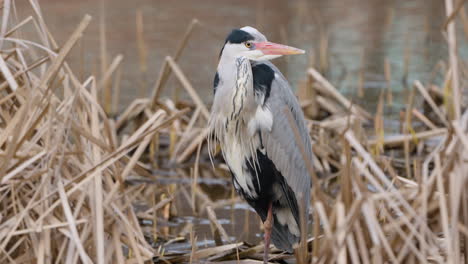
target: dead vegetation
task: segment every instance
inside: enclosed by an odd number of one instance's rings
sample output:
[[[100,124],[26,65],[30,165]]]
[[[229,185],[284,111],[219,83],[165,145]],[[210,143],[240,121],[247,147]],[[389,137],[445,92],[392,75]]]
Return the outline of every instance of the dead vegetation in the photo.
[[[183,37],[174,56],[166,58],[153,89],[153,98],[136,100],[115,118],[109,116],[109,99],[118,87],[117,73],[123,57],[117,56],[102,72],[101,79],[92,76],[80,81],[66,62],[67,55],[83,34],[92,18],[86,16],[64,44],[58,45],[44,23],[38,8],[33,16],[13,24],[1,24],[0,85],[0,263],[141,263],[152,261],[159,263],[206,262],[239,263],[260,263],[263,246],[232,241],[217,219],[214,209],[240,201],[235,198],[213,202],[197,183],[203,177],[228,177],[225,165],[215,161],[215,169],[209,164],[205,145],[206,127],[209,111],[177,63],[197,20],[192,23]],[[428,86],[415,82],[404,113],[400,135],[384,135],[382,123],[383,113],[370,114],[343,96],[314,68],[307,69],[309,79],[299,92],[314,144],[312,206],[307,243],[302,244],[294,256],[283,254],[272,248],[271,261],[307,263],[461,263],[468,260],[468,181],[468,113],[461,89],[466,82],[466,65],[459,63],[452,53],[455,46],[451,20],[448,24],[450,56],[444,87]],[[196,215],[206,214],[210,220],[218,246],[197,249],[197,238],[190,227],[175,237],[157,223],[170,221],[174,197],[182,192]],[[159,97],[170,74],[176,76],[192,101],[174,101]],[[177,253],[165,252],[165,246],[180,241],[190,241],[191,252]],[[39,42],[31,42],[17,34],[23,26],[35,26]],[[175,185],[158,185],[161,178],[185,179],[191,181],[190,188],[179,188]],[[415,96],[423,98],[428,107],[424,113],[414,107]],[[362,124],[374,123],[375,138],[368,138]],[[151,233],[143,232],[140,224],[144,219],[151,223]],[[135,210],[136,201],[146,201],[147,209]],[[3,5],[4,17],[9,7],[12,1],[5,1]],[[416,129],[412,126],[416,120],[424,125]]]

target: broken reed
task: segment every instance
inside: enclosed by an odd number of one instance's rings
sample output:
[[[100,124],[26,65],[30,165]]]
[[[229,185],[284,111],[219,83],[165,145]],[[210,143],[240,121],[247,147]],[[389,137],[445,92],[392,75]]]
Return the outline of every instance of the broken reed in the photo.
[[[5,35],[12,36],[23,27],[35,24],[41,41],[34,46],[23,40],[12,43],[3,42],[0,59],[1,83],[0,119],[1,170],[0,177],[0,262],[53,261],[67,263],[141,263],[148,261],[177,263],[204,260],[254,263],[261,259],[262,245],[252,245],[232,240],[219,222],[215,212],[216,208],[239,202],[238,197],[215,202],[198,186],[197,179],[208,176],[224,178],[225,165],[215,162],[215,172],[200,163],[208,159],[205,147],[206,127],[209,111],[177,63],[197,21],[191,23],[181,41],[174,57],[166,57],[150,99],[136,99],[115,120],[110,118],[98,98],[99,93],[113,87],[111,79],[118,78],[122,56],[116,56],[108,67],[106,55],[102,55],[101,78],[92,76],[80,81],[66,62],[66,56],[81,37],[91,19],[87,15],[68,40],[59,48],[46,26],[37,8],[34,15],[12,26]],[[316,157],[312,162],[316,175],[313,182],[311,219],[307,243],[298,250],[298,263],[372,263],[388,261],[394,263],[446,262],[455,263],[468,259],[468,198],[465,190],[467,186],[468,116],[464,102],[441,104],[445,92],[433,85],[430,90],[418,81],[414,83],[415,90],[430,107],[425,114],[409,106],[405,112],[406,127],[401,134],[367,139],[361,125],[374,117],[339,93],[320,73],[310,67],[307,97],[300,103],[309,115],[307,121],[314,142],[313,151]],[[197,237],[189,225],[174,238],[166,227],[160,227],[157,223],[168,221],[173,210],[177,210],[173,198],[182,192],[196,214],[207,214],[219,246],[199,249],[196,244]],[[142,162],[149,145],[154,168],[161,170],[169,163],[194,167],[191,174],[180,168],[168,170],[170,176],[192,180],[191,189],[160,186],[149,165]],[[172,72],[190,96],[192,102],[165,101],[159,96]],[[190,238],[191,252],[181,254],[167,253],[163,247]],[[413,115],[427,127],[414,131],[407,125]],[[285,255],[272,248],[271,261],[283,259],[293,261],[295,256]],[[151,240],[139,225],[140,220],[152,220]],[[142,200],[150,201],[150,208],[136,212],[134,204]],[[383,134],[381,110],[376,117],[376,131]],[[404,160],[390,154],[395,149],[404,151]],[[137,20],[139,36],[143,34],[140,16]],[[454,117],[447,109],[456,107]],[[152,247],[150,240],[161,242]],[[4,1],[6,11],[11,1]]]

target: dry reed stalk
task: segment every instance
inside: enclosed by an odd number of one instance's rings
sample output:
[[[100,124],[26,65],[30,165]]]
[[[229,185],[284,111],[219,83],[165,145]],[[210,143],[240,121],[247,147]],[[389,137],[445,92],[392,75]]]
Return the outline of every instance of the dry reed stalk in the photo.
[[[333,101],[325,97],[318,95],[317,94],[316,100],[319,106],[323,108],[325,110],[333,114],[339,114],[345,111],[341,108],[337,105],[333,103]]]
[[[423,114],[415,108],[412,109],[412,114],[427,126],[431,129],[433,130],[437,129],[437,126],[432,122]]]
[[[209,118],[209,112],[203,101],[201,99],[196,91],[190,83],[187,78],[178,65],[172,57],[168,56],[166,59],[169,65],[174,73],[178,78],[181,83],[197,106],[201,109],[201,112],[207,121]]]
[[[208,217],[212,223],[213,224],[215,225],[216,229],[220,232],[223,239],[227,242],[231,241],[230,240],[225,230],[219,222],[214,211],[213,210],[209,205],[208,207],[207,205],[206,210]]]
[[[388,58],[386,57],[384,60],[384,72],[385,80],[387,84],[387,103],[390,105],[394,104],[393,103],[393,98],[391,80],[391,65]]]
[[[314,86],[314,82],[312,77],[308,76],[307,78],[307,82],[303,85],[300,87],[303,88],[299,90],[298,97],[303,99],[302,100],[304,101],[308,99],[311,102],[306,106],[300,105],[303,107],[304,113],[308,116],[312,118],[313,118],[317,117],[318,113],[318,109],[316,97],[317,96],[316,91],[313,86]]]
[[[336,99],[341,105],[347,109],[350,109],[350,111],[358,116],[363,118],[366,119],[370,119],[371,115],[364,110],[358,106],[354,105],[347,99],[342,95],[319,73],[315,70],[315,69],[311,68],[308,70],[308,74],[315,80],[313,81],[317,82],[321,84],[317,87],[323,88],[323,92],[330,95]]]
[[[116,113],[120,110],[119,107],[120,89],[120,85],[122,73],[122,68],[118,66],[116,74],[116,78],[114,88],[114,90],[112,94],[112,106],[111,113]]]
[[[145,138],[138,146],[135,152],[132,156],[127,164],[121,174],[122,181],[126,181],[125,180],[134,167],[149,144],[151,140],[151,137],[145,137]],[[151,129],[155,129],[160,124],[162,120],[161,120],[165,115],[166,114],[162,111],[160,110],[153,115],[157,118],[155,118],[153,123],[151,127]]]
[[[383,144],[386,146],[396,146],[404,144],[405,141],[412,140],[417,140],[426,139],[443,135],[446,135],[448,131],[446,128],[440,128],[436,129],[427,131],[419,132],[409,135],[392,135],[385,138]],[[367,144],[372,145],[373,145],[377,144],[377,140],[373,139],[367,140]]]
[[[336,207],[335,207],[337,211],[337,229],[341,231],[337,234],[337,241],[338,245],[341,245],[340,249],[339,249],[337,258],[336,262],[342,264],[346,264],[347,262],[347,253],[346,248],[344,245],[344,243],[346,235],[344,227],[345,223],[345,207],[343,203],[339,202],[338,202]]]
[[[3,57],[0,56],[0,69],[7,81],[9,86],[12,91],[16,91],[18,87],[18,85],[14,77],[7,66],[5,61],[4,61]]]
[[[170,75],[172,69],[167,67],[167,60],[165,60],[160,72],[159,76],[153,88],[152,99],[151,103],[152,109],[156,104],[163,86],[164,86]],[[175,63],[180,57],[187,44],[190,37],[195,27],[199,22],[197,19],[193,19],[189,25],[175,53],[174,58]]]
[[[189,156],[193,154],[197,147],[205,141],[209,133],[209,129],[207,128],[197,135],[197,136],[191,143],[191,144],[187,146],[184,152],[182,152],[176,160],[179,163],[181,163],[186,160]]]
[[[360,67],[358,76],[357,93],[357,94],[359,98],[363,98],[364,96],[364,85],[365,73],[366,57],[366,53],[364,49],[361,52],[361,54],[360,59],[361,57],[360,63]]]
[[[457,54],[456,38],[455,27],[455,21],[449,17],[451,16],[455,16],[458,11],[464,5],[462,4],[459,5],[459,9],[454,11],[453,0],[445,0],[446,15],[448,18],[446,22],[447,26],[447,38],[449,54],[449,59],[451,72],[450,81],[453,97],[454,119],[460,118],[461,114],[461,101],[462,90],[460,90],[459,81],[459,72]],[[463,0],[459,2],[464,2]]]
[[[322,29],[319,36],[319,48],[318,52],[320,71],[325,74],[328,70],[329,64],[329,53],[328,49],[329,43],[328,45],[329,39],[328,33],[327,31]]]
[[[376,143],[374,147],[374,153],[377,157],[381,152],[383,152],[384,142],[385,132],[383,115],[384,99],[384,94],[383,90],[380,94],[375,117],[374,122],[374,129],[376,137]]]
[[[146,81],[147,65],[147,61],[148,53],[144,37],[144,29],[143,14],[141,10],[142,9],[138,9],[136,13],[136,36],[138,49],[138,53],[140,70],[141,74],[140,86],[141,97],[145,97],[147,93],[146,89]]]
[[[414,129],[412,128],[411,109],[413,108],[414,98],[414,93],[415,93],[414,89],[411,89],[406,108],[405,114],[405,118],[403,128],[403,134],[410,134],[410,133],[414,134]],[[412,174],[411,175],[410,152],[410,140],[407,138],[408,139],[404,141],[404,154],[406,169],[406,173],[407,177],[411,178]]]
[[[414,85],[418,90],[427,102],[431,107],[434,112],[444,124],[444,125],[448,126],[448,122],[445,116],[440,110],[437,106],[436,104],[425,88],[419,81],[415,81],[414,84]]]
[[[102,77],[100,81],[98,82],[97,89],[99,90],[104,89],[106,93],[110,93],[111,91],[108,84],[111,79],[112,75],[119,66],[123,59],[123,55],[119,54],[114,59],[109,67],[102,73]],[[107,94],[103,97],[108,101],[105,102],[112,102],[111,94]],[[106,106],[105,107],[106,113],[110,113],[110,109],[106,108]]]
[[[102,84],[103,89],[100,92],[101,98],[104,108],[107,113],[110,113],[111,109],[112,85],[109,78],[104,78],[105,75],[108,68],[108,55],[107,44],[107,40],[106,9],[106,0],[100,0],[99,3],[99,45],[100,55],[99,59],[100,63],[100,72],[103,77],[102,78],[104,82]]]
[[[95,229],[93,233],[96,244],[96,253],[97,263],[104,264],[104,235],[104,220],[103,197],[103,186],[101,175],[94,178],[94,191],[93,195],[94,205],[93,210],[95,222]],[[93,136],[98,137],[100,133],[99,129],[99,125],[98,112],[96,105],[92,105],[91,114],[91,121],[92,119],[91,127]],[[101,150],[98,146],[94,145],[92,151],[93,159],[98,160],[102,159],[100,151]],[[94,100],[97,101],[97,89],[94,82],[91,88],[92,95]]]
[[[463,30],[465,34],[465,38],[468,38],[468,19],[467,17],[465,8],[462,6],[460,10],[460,15],[463,25]]]
[[[197,107],[194,112],[189,122],[185,128],[184,127],[185,130],[177,143],[177,144],[174,149],[173,155],[171,156],[171,160],[173,161],[177,155],[178,154],[179,154],[181,148],[186,145],[190,141],[192,141],[199,131],[197,131],[194,127],[195,123],[197,120],[201,111],[202,110],[198,107]]]

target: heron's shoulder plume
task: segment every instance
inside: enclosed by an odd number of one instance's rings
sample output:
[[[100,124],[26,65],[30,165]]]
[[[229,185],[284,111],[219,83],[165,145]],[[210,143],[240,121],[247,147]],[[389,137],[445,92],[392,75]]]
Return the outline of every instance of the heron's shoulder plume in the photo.
[[[263,105],[266,102],[270,95],[272,83],[275,77],[275,72],[269,65],[262,63],[252,65],[253,83],[256,96],[260,99],[258,103]]]

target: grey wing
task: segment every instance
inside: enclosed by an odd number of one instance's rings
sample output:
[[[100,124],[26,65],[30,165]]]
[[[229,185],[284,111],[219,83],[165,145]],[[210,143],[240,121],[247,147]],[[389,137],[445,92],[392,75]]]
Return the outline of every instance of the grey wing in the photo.
[[[262,142],[267,154],[268,158],[272,160],[278,170],[282,174],[290,188],[294,191],[299,207],[303,206],[308,209],[311,185],[310,176],[305,163],[304,158],[308,159],[312,163],[312,153],[310,137],[305,122],[304,116],[299,104],[288,83],[280,72],[272,63],[267,64],[275,71],[275,77],[272,83],[270,97],[268,98],[267,105],[273,116],[273,123],[271,131],[262,131]],[[293,131],[284,112],[284,108],[288,108],[292,113],[301,136],[300,142],[296,142]],[[305,147],[306,157],[303,157],[299,148],[298,143]]]

